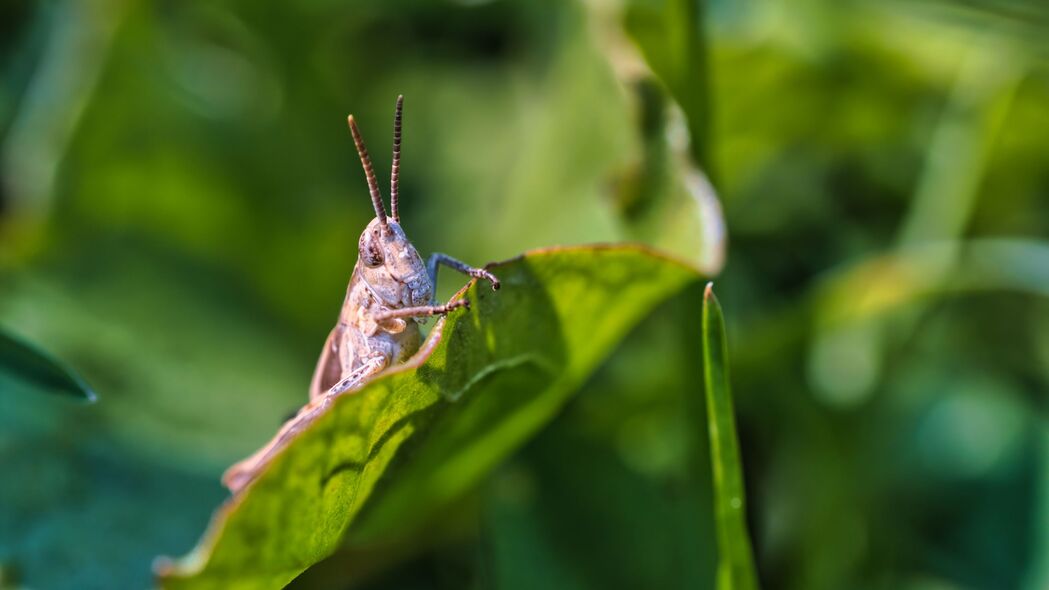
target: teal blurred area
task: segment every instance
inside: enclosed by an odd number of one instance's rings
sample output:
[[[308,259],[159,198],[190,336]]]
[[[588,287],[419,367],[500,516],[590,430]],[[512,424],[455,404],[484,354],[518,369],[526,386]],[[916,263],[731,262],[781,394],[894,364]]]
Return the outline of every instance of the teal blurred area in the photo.
[[[1049,7],[1039,0],[762,1],[634,0],[245,1],[13,0],[0,4],[0,326],[51,350],[83,375],[101,399],[92,407],[20,390],[0,380],[0,588],[137,588],[151,585],[151,558],[188,552],[225,494],[217,479],[223,468],[257,448],[305,398],[314,360],[335,318],[371,207],[344,118],[355,114],[386,190],[394,98],[406,95],[400,201],[404,227],[422,253],[441,251],[477,265],[547,245],[632,240],[665,248],[713,276],[726,312],[752,537],[764,588],[1049,588],[1049,55]],[[699,369],[699,292],[690,292],[668,304],[629,337],[560,416],[448,516],[459,535],[381,560],[364,574],[346,571],[338,555],[303,575],[293,587],[712,588],[716,559]],[[449,272],[439,288],[446,297],[463,284]]]

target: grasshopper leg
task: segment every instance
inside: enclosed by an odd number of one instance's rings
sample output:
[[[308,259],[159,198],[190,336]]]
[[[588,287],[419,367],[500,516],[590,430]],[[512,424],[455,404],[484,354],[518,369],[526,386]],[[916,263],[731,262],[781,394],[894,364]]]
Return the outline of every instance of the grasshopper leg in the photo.
[[[443,305],[431,305],[396,309],[380,312],[373,315],[375,321],[380,322],[391,319],[439,315],[444,315],[455,309],[462,307],[469,308],[469,301],[465,299],[460,299]]]
[[[487,280],[491,285],[493,290],[498,290],[500,287],[500,282],[494,275],[485,269],[472,267],[463,262],[442,253],[434,253],[427,259],[427,270],[434,285],[436,286],[437,280],[438,265],[444,265],[457,271],[475,278]]]

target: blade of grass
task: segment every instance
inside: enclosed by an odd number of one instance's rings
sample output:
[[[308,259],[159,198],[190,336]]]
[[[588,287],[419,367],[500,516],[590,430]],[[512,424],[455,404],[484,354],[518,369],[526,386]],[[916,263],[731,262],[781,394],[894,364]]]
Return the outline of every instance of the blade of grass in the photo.
[[[89,402],[95,402],[96,395],[74,371],[48,353],[33,344],[0,329],[0,377],[6,375],[36,390],[73,395]]]
[[[702,325],[704,376],[713,478],[715,513],[719,555],[718,561],[717,588],[724,590],[757,589],[758,585],[750,541],[746,526],[743,478],[734,419],[733,404],[729,385],[727,359],[727,342],[723,317],[720,305],[713,292],[713,283],[708,283],[704,293]]]

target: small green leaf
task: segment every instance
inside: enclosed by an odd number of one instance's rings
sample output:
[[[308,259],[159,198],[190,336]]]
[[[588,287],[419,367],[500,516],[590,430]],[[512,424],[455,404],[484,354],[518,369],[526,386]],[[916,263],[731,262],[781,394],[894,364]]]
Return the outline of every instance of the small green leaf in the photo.
[[[163,588],[279,588],[345,544],[357,547],[393,540],[410,533],[468,489],[549,420],[633,326],[646,317],[656,305],[700,278],[694,269],[635,246],[565,248],[534,252],[492,268],[504,285],[498,293],[473,284],[467,293],[472,308],[437,322],[424,349],[410,361],[373,381],[357,393],[336,398],[326,412],[301,430],[256,479],[219,509],[196,551],[176,562],[161,561],[157,568]]]
[[[17,383],[33,390],[77,396],[89,402],[94,402],[97,397],[78,374],[48,353],[32,344],[0,328],[0,379],[12,379]]]
[[[728,376],[727,343],[722,312],[710,282],[704,293],[702,321],[704,374],[714,489],[715,517],[718,539],[719,557],[717,579],[717,587],[721,590],[745,590],[758,588],[750,541],[746,526],[743,477],[735,425],[733,406]]]

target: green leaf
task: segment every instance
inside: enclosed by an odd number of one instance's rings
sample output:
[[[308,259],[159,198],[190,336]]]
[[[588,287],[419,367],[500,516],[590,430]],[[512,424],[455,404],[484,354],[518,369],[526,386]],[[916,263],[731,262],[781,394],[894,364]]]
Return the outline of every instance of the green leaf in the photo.
[[[161,562],[157,568],[163,588],[280,588],[307,568],[335,552],[344,543],[356,547],[393,540],[411,532],[470,487],[551,418],[627,332],[661,302],[699,278],[694,269],[636,246],[565,248],[534,252],[494,267],[504,286],[497,294],[474,285],[467,292],[473,309],[438,322],[420,353],[413,360],[380,377],[355,394],[336,398],[328,410],[296,435],[255,480],[218,510],[198,549],[178,562]]]
[[[71,395],[81,398],[89,402],[95,402],[96,395],[78,374],[50,354],[33,344],[0,329],[0,383],[9,379],[31,390]]]
[[[717,587],[722,590],[753,589],[758,588],[750,541],[746,526],[743,477],[735,425],[732,398],[729,385],[727,355],[727,341],[721,308],[710,282],[705,289],[702,318],[704,375],[714,488],[715,515],[719,552]]]

